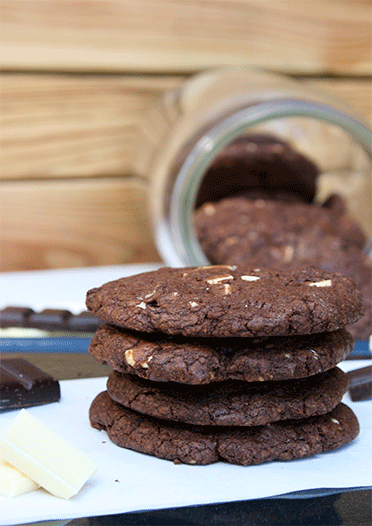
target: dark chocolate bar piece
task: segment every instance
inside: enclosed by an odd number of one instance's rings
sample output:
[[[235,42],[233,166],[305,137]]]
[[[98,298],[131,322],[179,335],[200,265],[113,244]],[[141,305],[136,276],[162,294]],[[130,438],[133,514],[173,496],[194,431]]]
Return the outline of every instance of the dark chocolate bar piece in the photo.
[[[59,401],[61,396],[59,382],[50,375],[22,358],[13,358],[9,359],[0,359],[0,411],[2,411],[46,404]]]
[[[32,309],[25,307],[10,306],[0,311],[0,328],[16,327],[25,328],[34,328],[42,330],[56,332],[60,331],[75,332],[95,332],[102,322],[95,315],[88,311],[84,311],[76,315],[67,310],[59,309],[46,309],[40,312],[34,312]]]
[[[67,320],[72,314],[67,310],[57,309],[46,309],[42,311],[37,313],[33,313],[27,320],[27,326],[33,328],[42,328],[45,330],[52,330],[57,327],[62,329],[65,328]]]
[[[84,311],[77,315],[73,315],[69,317],[66,323],[66,330],[69,331],[90,332],[94,332],[98,329],[102,322],[99,318],[92,313],[88,311]]]
[[[27,307],[8,307],[0,311],[0,328],[13,327],[27,327],[27,318],[35,312],[32,309]]]
[[[349,378],[349,392],[352,402],[360,401],[372,399],[372,366],[369,366],[361,368],[348,372],[347,374]]]

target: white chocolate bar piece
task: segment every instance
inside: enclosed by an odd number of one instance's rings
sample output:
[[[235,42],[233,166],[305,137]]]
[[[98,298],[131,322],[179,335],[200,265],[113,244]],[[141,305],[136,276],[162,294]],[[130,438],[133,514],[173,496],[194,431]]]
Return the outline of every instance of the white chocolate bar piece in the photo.
[[[35,482],[15,468],[7,462],[4,459],[0,458],[0,494],[7,497],[13,497],[29,492],[36,490],[39,486]]]
[[[10,425],[0,437],[0,456],[52,494],[62,498],[68,499],[77,493],[83,485],[96,471],[96,464],[82,452],[47,427],[23,408]]]

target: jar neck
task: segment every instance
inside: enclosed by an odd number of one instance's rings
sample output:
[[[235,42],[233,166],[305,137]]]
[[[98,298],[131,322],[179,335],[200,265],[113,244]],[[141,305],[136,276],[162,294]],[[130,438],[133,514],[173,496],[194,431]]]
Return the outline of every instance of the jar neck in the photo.
[[[306,101],[298,99],[277,99],[248,106],[222,118],[219,122],[212,125],[188,147],[188,152],[181,166],[177,166],[177,172],[171,179],[173,187],[169,191],[169,202],[165,204],[163,217],[159,219],[156,233],[159,250],[166,261],[171,261],[174,266],[195,266],[208,264],[208,260],[202,251],[195,236],[193,226],[193,216],[197,194],[206,171],[219,152],[232,141],[255,126],[271,120],[293,117],[303,117],[320,120],[326,123],[338,126],[346,132],[372,157],[372,137],[371,132],[368,128],[351,116],[329,106],[316,102]]]

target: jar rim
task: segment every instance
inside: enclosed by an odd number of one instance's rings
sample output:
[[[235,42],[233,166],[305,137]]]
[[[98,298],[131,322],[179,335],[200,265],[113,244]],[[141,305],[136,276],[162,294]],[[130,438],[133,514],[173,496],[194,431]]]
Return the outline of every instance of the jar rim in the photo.
[[[179,169],[175,182],[169,206],[169,217],[165,220],[160,220],[157,226],[157,245],[164,258],[175,266],[194,266],[210,264],[196,238],[193,227],[193,215],[197,194],[205,172],[217,154],[228,144],[243,133],[248,131],[251,127],[270,120],[293,117],[304,117],[316,119],[338,126],[351,135],[356,142],[362,146],[368,155],[372,158],[372,132],[368,127],[347,113],[322,103],[299,99],[273,99],[269,101],[261,101],[254,104],[240,109],[223,118],[217,124],[213,124],[193,146]]]

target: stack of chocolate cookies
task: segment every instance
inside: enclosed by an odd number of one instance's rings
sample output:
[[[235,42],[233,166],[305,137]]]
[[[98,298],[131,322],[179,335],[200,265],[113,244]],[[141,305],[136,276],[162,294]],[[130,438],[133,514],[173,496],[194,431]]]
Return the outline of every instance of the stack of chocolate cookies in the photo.
[[[257,464],[273,460],[288,460],[306,457],[342,447],[359,434],[359,425],[354,413],[340,401],[348,388],[348,376],[336,367],[353,349],[353,337],[344,329],[363,315],[362,297],[352,280],[337,273],[324,272],[311,267],[288,271],[222,265],[193,268],[165,268],[107,283],[87,292],[87,307],[104,322],[91,341],[89,351],[96,360],[113,368],[107,383],[107,390],[97,395],[90,407],[90,422],[93,427],[106,430],[110,439],[119,446],[166,459],[189,464],[208,464],[221,460],[243,465]]]

